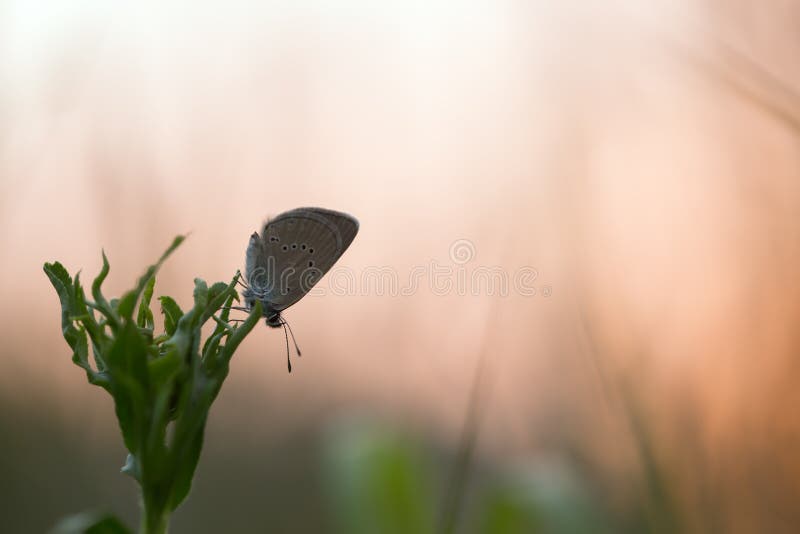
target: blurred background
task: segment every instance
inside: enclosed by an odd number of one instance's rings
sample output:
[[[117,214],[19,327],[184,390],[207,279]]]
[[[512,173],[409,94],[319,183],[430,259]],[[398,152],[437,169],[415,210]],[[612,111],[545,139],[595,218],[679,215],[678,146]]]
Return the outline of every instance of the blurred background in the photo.
[[[113,3],[0,0],[0,245],[1,249],[0,512],[4,532],[45,532],[67,514],[94,509],[115,512],[133,526],[138,521],[137,485],[118,471],[126,458],[109,395],[87,383],[60,334],[58,297],[41,269],[55,259],[89,279],[100,270],[102,247],[112,263],[105,294],[120,295],[180,232],[192,235],[162,269],[155,291],[189,305],[194,277],[226,282],[243,263],[248,238],[267,217],[298,206],[322,206],[353,213],[362,224],[354,244],[314,292],[286,313],[304,354],[286,374],[282,333],[260,326],[240,348],[210,420],[192,494],[175,515],[171,532],[399,532],[526,532],[798,532],[800,489],[800,335],[800,219],[800,3],[729,1],[366,1]]]

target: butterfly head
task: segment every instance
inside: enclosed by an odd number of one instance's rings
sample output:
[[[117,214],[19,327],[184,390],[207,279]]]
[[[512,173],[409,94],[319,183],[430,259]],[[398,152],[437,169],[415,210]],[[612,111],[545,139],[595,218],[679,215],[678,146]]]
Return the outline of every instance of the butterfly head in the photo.
[[[271,310],[265,307],[266,324],[267,326],[275,328],[281,327],[283,324],[283,320],[279,312]],[[268,310],[271,314],[266,314]]]
[[[260,300],[262,304],[262,311],[263,315],[266,319],[266,325],[275,328],[281,327],[284,321],[280,314],[280,312],[274,309],[266,299],[261,298],[249,287],[243,291],[242,295],[244,298],[246,309],[249,311],[254,308],[257,300]]]

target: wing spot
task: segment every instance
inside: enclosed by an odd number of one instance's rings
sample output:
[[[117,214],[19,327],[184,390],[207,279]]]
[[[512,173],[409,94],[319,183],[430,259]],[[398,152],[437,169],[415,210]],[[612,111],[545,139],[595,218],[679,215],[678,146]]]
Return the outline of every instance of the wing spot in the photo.
[[[314,262],[313,261],[309,261],[308,263],[308,267],[312,267],[314,266]]]
[[[306,244],[302,244],[301,247],[302,250],[306,250],[307,247]]]
[[[309,248],[308,250],[309,254],[313,254],[314,253],[314,249],[313,248]]]
[[[288,251],[288,247],[287,245],[283,245],[282,248],[283,251]]]
[[[292,249],[297,249],[297,244],[295,243],[294,242],[291,246]]]
[[[270,237],[270,242],[278,242],[280,241],[279,237],[273,235],[273,236]]]

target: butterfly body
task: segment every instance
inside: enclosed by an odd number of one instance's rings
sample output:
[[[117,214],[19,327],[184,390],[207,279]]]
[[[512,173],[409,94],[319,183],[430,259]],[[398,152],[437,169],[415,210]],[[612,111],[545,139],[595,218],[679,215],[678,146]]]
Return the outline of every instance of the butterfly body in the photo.
[[[246,254],[245,289],[242,294],[247,309],[251,310],[257,300],[261,302],[266,324],[271,327],[281,327],[284,323],[281,312],[302,298],[331,268],[353,241],[359,229],[359,223],[355,218],[345,213],[322,208],[306,207],[287,211],[267,221],[263,227],[261,234],[255,232],[251,235]]]

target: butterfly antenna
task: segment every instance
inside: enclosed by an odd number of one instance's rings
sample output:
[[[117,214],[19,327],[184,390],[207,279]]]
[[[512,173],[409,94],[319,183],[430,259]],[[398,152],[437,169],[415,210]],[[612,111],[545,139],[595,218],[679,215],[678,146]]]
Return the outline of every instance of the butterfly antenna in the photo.
[[[286,325],[285,323],[282,323],[284,328],[285,339],[286,343],[287,359],[288,372],[291,373],[292,367],[291,369],[290,355]]]
[[[300,357],[302,354],[297,344],[291,328],[288,322],[284,319],[282,319],[282,324],[284,325],[284,329],[288,328],[290,334],[298,357]]]

